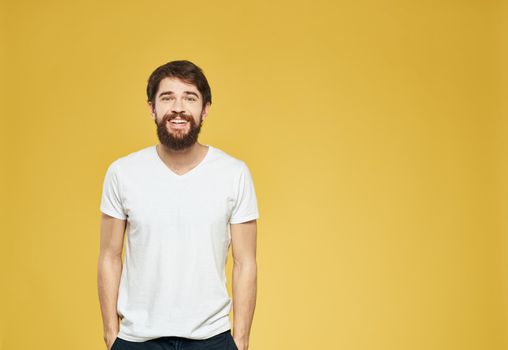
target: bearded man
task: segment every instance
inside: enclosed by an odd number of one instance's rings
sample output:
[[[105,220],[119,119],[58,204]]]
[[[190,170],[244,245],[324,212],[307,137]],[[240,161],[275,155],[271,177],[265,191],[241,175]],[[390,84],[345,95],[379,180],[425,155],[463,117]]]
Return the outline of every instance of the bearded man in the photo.
[[[159,143],[125,155],[110,163],[104,178],[100,207],[101,213],[101,235],[98,268],[98,289],[107,350],[157,350],[162,349],[201,350],[247,350],[255,306],[257,282],[256,246],[258,207],[252,176],[246,163],[213,146],[200,144],[197,138],[211,105],[211,91],[203,71],[189,60],[167,62],[158,68],[149,76],[147,88],[148,108],[156,126]],[[232,300],[227,293],[225,268],[230,245],[233,253]],[[232,307],[234,311],[233,328],[228,318]],[[125,255],[121,260],[125,237]]]

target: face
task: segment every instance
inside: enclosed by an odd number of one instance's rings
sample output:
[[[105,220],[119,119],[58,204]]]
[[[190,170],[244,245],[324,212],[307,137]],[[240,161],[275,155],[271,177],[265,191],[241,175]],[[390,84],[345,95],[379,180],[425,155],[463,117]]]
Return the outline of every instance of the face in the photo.
[[[159,140],[162,144],[173,150],[181,150],[190,147],[197,141],[203,120],[206,118],[210,105],[208,103],[203,109],[202,104],[203,103],[201,94],[195,86],[184,82],[177,78],[164,78],[160,83],[155,98],[155,105],[149,104],[150,112],[157,126],[157,132]]]

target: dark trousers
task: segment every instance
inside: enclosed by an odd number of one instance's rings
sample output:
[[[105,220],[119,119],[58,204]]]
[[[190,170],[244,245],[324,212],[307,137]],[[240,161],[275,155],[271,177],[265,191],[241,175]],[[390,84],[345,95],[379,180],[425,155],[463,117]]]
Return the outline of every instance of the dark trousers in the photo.
[[[112,345],[111,350],[238,350],[231,333],[231,329],[206,339],[199,340],[173,336],[169,336],[161,337],[143,342],[134,342],[125,340],[121,338],[117,337]]]

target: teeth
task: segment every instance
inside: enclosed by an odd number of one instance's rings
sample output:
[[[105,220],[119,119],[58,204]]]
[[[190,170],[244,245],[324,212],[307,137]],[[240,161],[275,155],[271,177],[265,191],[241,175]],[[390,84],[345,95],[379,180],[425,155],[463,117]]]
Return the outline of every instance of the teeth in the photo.
[[[178,121],[174,120],[171,122],[181,124],[188,122],[186,121]]]

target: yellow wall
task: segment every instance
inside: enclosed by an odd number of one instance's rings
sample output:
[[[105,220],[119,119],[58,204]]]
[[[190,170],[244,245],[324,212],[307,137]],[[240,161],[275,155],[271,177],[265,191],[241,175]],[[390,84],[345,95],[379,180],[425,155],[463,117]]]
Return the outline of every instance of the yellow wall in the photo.
[[[101,187],[107,165],[116,158],[158,142],[145,102],[146,79],[155,67],[173,59],[189,59],[203,68],[212,87],[213,105],[199,139],[248,162],[257,188],[260,213],[258,240],[258,297],[249,350],[309,349],[388,350],[508,349],[508,252],[507,115],[507,8],[499,1],[259,1],[247,3],[218,1],[154,2],[48,1],[3,2],[1,40],[2,186],[0,349],[104,349],[96,283]]]
[[[495,229],[499,232],[501,237],[500,247],[493,253],[498,264],[502,265],[502,295],[499,311],[502,317],[501,328],[504,333],[503,343],[497,344],[501,348],[508,349],[508,156],[508,99],[508,12],[508,3],[503,2],[501,6],[497,9],[495,18],[497,47],[495,56],[498,69],[496,74],[497,80],[497,89],[493,89],[492,93],[496,98],[494,114],[494,120],[496,121],[495,142],[495,156],[496,164],[495,173],[497,177],[493,190],[497,193],[496,203],[498,217],[500,223]]]

